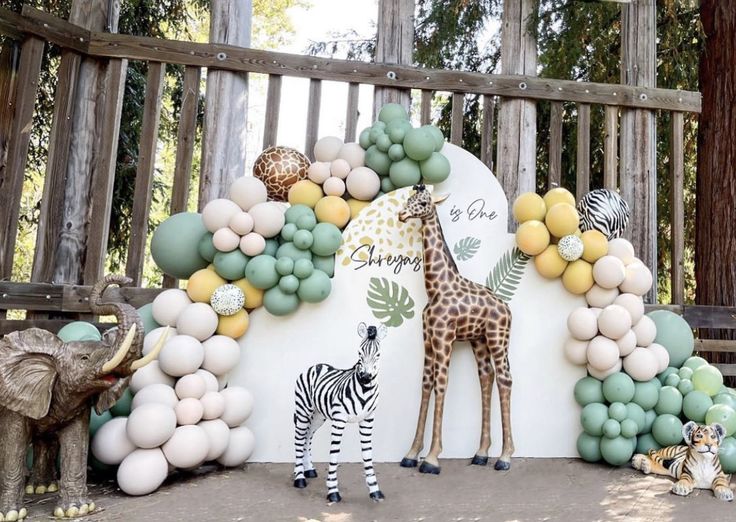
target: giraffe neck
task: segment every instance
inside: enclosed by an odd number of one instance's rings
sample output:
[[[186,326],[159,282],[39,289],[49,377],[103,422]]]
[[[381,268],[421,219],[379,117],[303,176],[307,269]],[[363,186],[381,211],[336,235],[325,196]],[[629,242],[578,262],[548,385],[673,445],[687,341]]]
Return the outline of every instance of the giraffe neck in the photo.
[[[436,281],[447,280],[451,280],[459,277],[457,267],[447,245],[439,220],[436,209],[434,209],[431,215],[424,220],[422,229],[423,237],[423,251],[425,278],[425,286],[428,296],[431,297],[438,293],[439,289],[433,283]]]

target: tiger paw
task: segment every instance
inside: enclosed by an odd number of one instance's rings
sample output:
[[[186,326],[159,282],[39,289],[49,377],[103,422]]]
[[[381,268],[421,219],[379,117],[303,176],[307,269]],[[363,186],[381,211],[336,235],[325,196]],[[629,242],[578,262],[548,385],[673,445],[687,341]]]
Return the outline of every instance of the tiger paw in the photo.
[[[693,486],[689,482],[685,482],[681,480],[673,485],[671,489],[672,493],[682,496],[686,496],[690,494],[693,490]]]
[[[717,486],[714,490],[714,495],[717,499],[729,502],[733,500],[734,496],[733,492],[730,487],[724,486]]]
[[[636,454],[632,459],[632,467],[637,470],[639,470],[646,474],[651,473],[651,462],[647,456],[643,454]]]

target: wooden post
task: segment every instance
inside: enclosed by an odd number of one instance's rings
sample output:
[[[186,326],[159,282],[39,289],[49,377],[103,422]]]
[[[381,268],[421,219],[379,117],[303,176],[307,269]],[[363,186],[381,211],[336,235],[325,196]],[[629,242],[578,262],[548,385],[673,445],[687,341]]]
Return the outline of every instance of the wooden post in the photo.
[[[656,116],[654,111],[622,108],[620,126],[620,178],[621,194],[631,207],[631,216],[625,235],[633,244],[636,254],[650,269],[654,277],[653,289],[644,297],[647,302],[656,302],[657,276],[656,161]],[[656,0],[637,0],[622,7],[621,83],[629,86],[656,87]]]
[[[415,0],[379,0],[378,5],[377,36],[375,61],[379,63],[411,65],[413,61],[414,37],[414,18]],[[410,90],[385,87],[379,87],[375,88],[373,115],[375,120],[382,105],[392,102],[402,104],[408,111],[411,103]]]
[[[497,156],[496,164],[497,168],[496,174],[510,203],[521,193],[536,190],[536,102],[527,100],[502,98],[499,112]],[[529,33],[528,25],[538,3],[533,0],[504,0],[503,6],[501,52],[502,75],[515,75],[536,76],[537,58],[537,48],[535,36]],[[518,85],[519,91],[524,91],[527,86],[523,78],[519,78]],[[515,230],[516,225],[510,212],[509,215],[509,230]]]
[[[207,83],[205,99],[205,111],[199,196],[200,211],[209,200],[227,196],[230,184],[237,178],[245,175],[248,95],[247,74],[209,69],[207,75]],[[243,47],[250,47],[252,0],[211,0],[210,42],[228,44]],[[224,52],[217,56],[224,61],[227,57]]]

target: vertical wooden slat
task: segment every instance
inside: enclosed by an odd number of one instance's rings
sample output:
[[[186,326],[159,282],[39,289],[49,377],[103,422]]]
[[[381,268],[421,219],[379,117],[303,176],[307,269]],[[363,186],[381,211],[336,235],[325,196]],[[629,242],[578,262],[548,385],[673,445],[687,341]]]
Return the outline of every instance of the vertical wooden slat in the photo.
[[[414,38],[414,22],[415,0],[377,0],[378,8],[376,28],[375,62],[393,64],[409,65],[413,63]],[[411,90],[376,86],[374,90],[373,120],[377,120],[378,112],[383,105],[391,102],[402,104],[408,112],[411,105]]]
[[[10,101],[15,100],[15,108],[8,142],[6,166],[0,178],[0,279],[10,278],[12,271],[23,182],[33,119],[33,114],[37,93],[45,41],[35,37],[27,37],[22,44],[15,91],[15,95],[10,97]]]
[[[311,79],[310,81],[307,120],[305,147],[305,154],[314,162],[314,146],[318,138],[321,101],[321,89],[322,85],[321,80]]]
[[[345,134],[345,143],[356,142],[357,125],[359,114],[358,106],[359,102],[359,83],[350,82],[348,86],[348,93],[346,113]]]
[[[145,249],[148,230],[148,220],[151,201],[152,186],[156,155],[165,70],[164,64],[155,62],[149,62],[148,67],[142,126],[140,136],[139,155],[136,176],[131,223],[131,230],[126,265],[126,275],[133,280],[134,286],[140,286],[145,257]]]
[[[271,74],[269,76],[264,127],[263,140],[263,149],[276,145],[278,134],[279,115],[280,111],[281,96],[282,76]]]
[[[495,113],[495,101],[493,97],[489,95],[483,95],[483,102],[482,123],[481,140],[481,161],[493,172],[493,132]]]
[[[562,186],[561,160],[562,156],[562,140],[563,120],[564,110],[562,102],[551,102],[550,110],[549,147],[549,165],[548,188],[551,189],[557,187]]]
[[[590,104],[578,104],[577,144],[576,177],[576,196],[579,201],[590,189]]]
[[[431,124],[431,107],[433,96],[433,91],[427,90],[421,90],[421,97],[420,120],[421,125],[426,125]]]
[[[618,107],[605,105],[604,142],[604,175],[603,180],[605,189],[617,190],[617,177],[618,173],[617,168],[618,132]]]
[[[12,125],[15,106],[15,98],[17,75],[17,71],[20,49],[16,42],[7,40],[2,47],[0,51],[0,180],[5,177],[8,148],[12,129]]]
[[[671,300],[673,304],[684,304],[684,298],[684,116],[682,112],[672,112],[670,124],[671,135],[670,150],[671,201],[671,227],[672,232],[671,259]]]
[[[463,122],[464,116],[464,93],[453,93],[452,97],[451,120],[451,133],[450,142],[461,147],[462,143]]]
[[[103,276],[107,247],[112,199],[122,103],[127,69],[127,60],[111,59],[107,64],[105,76],[103,115],[101,119],[103,126],[100,130],[99,139],[96,149],[98,155],[94,165],[92,181],[90,212],[93,219],[89,220],[83,281],[87,284],[92,284]]]

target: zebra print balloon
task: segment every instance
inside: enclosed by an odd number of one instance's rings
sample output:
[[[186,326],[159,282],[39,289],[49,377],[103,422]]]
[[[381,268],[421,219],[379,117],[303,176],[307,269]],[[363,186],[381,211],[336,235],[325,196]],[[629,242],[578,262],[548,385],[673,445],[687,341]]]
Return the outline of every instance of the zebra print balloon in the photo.
[[[629,204],[617,193],[608,189],[597,189],[588,193],[579,201],[577,208],[580,215],[580,226],[582,231],[597,230],[604,234],[608,240],[620,237],[623,233],[628,223],[630,212]]]

